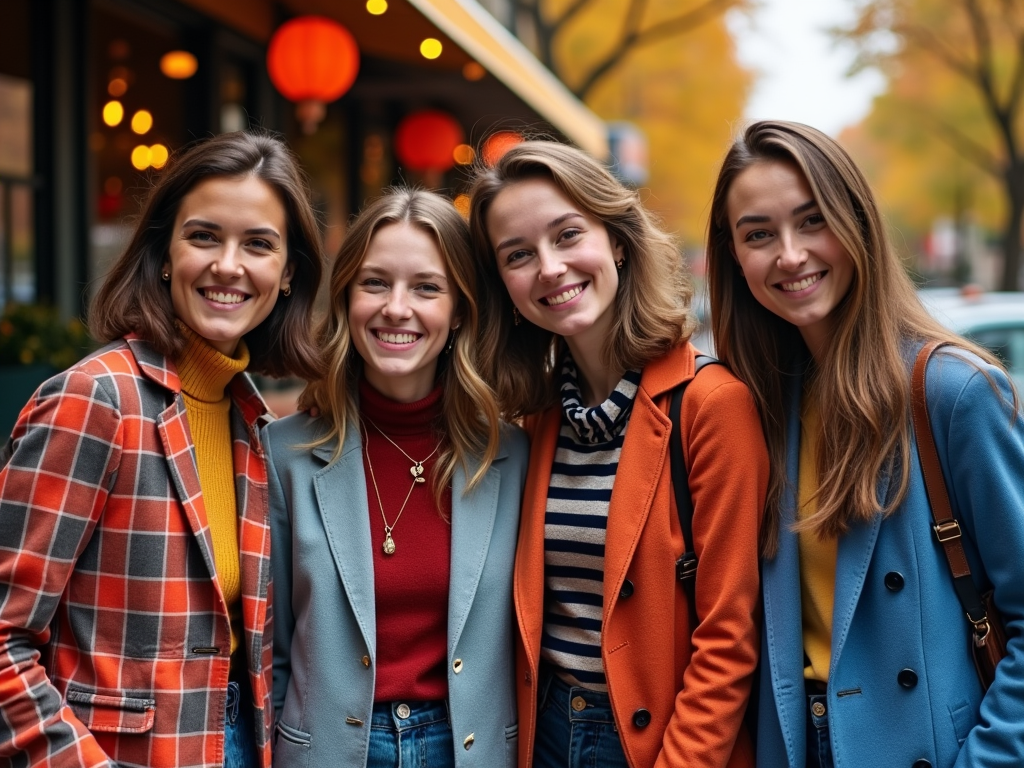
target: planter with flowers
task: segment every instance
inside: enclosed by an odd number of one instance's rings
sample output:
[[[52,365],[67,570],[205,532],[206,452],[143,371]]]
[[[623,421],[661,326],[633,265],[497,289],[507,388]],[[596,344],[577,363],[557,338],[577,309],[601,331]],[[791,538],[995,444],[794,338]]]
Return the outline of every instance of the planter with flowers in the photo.
[[[73,364],[88,352],[92,345],[85,326],[80,320],[62,321],[57,310],[49,306],[9,303],[0,316],[0,422],[0,445],[6,440],[22,408],[39,385],[47,378]]]

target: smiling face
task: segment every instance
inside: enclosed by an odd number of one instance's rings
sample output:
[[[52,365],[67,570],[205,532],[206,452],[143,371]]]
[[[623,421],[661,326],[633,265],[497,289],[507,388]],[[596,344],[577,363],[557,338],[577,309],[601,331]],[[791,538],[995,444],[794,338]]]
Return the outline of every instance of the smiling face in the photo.
[[[456,303],[455,286],[450,280],[442,254],[433,235],[412,224],[402,222],[385,225],[373,235],[359,269],[348,288],[348,318],[352,341],[364,362],[364,373],[370,384],[381,393],[400,402],[413,402],[427,396],[434,387],[438,358],[445,346],[453,326]]]
[[[834,321],[833,312],[846,296],[854,279],[854,262],[828,225],[804,175],[795,164],[778,161],[762,161],[751,166],[736,176],[728,192],[727,211],[734,255],[755,298],[767,309],[797,327],[813,355],[817,357],[827,340]]]
[[[619,280],[615,262],[623,257],[622,247],[614,244],[605,225],[575,204],[548,178],[533,178],[514,183],[497,194],[486,213],[487,231],[496,256],[499,272],[513,302],[525,319],[566,339],[575,357],[604,348],[611,329]]]
[[[281,291],[289,284],[292,272],[287,256],[286,212],[279,196],[273,188],[252,175],[238,178],[211,178],[198,183],[182,200],[175,218],[167,261],[162,270],[170,275],[170,290],[173,308],[178,319],[224,354],[233,355],[241,338],[260,324],[272,311]]]

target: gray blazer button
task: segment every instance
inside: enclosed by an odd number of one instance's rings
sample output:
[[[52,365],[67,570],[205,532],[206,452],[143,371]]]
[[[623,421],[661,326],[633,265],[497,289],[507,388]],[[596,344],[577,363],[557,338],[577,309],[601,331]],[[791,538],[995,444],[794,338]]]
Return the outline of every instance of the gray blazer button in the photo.
[[[455,674],[459,674],[463,668],[463,662],[461,658],[456,658],[453,662],[453,670]]]
[[[463,744],[466,751],[468,751],[472,746],[475,740],[475,733],[470,733],[464,740]]]

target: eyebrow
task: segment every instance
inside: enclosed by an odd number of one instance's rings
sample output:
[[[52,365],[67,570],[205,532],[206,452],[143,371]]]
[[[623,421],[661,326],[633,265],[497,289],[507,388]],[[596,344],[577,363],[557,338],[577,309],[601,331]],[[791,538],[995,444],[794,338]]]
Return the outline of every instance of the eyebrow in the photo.
[[[183,224],[181,228],[196,227],[200,227],[216,231],[220,231],[224,228],[218,223],[199,219],[190,219]],[[280,238],[280,235],[275,228],[267,227],[259,227],[245,230],[243,234],[252,235],[257,235],[272,236]]]
[[[432,271],[423,271],[415,273],[412,277],[416,279],[433,279],[448,282],[448,278],[445,274]],[[387,269],[371,265],[360,267],[360,272],[366,272],[381,275],[385,275],[389,273]]]
[[[576,211],[570,211],[552,220],[546,225],[546,229],[550,229],[559,225],[572,218],[583,218],[582,214]],[[499,251],[512,245],[518,245],[526,240],[522,237],[513,237],[501,242],[495,247],[495,251]]]
[[[744,224],[757,223],[762,223],[771,222],[771,217],[764,215],[746,215],[739,218],[735,225],[737,229]],[[812,199],[798,206],[791,211],[792,215],[797,215],[818,206],[817,200]]]

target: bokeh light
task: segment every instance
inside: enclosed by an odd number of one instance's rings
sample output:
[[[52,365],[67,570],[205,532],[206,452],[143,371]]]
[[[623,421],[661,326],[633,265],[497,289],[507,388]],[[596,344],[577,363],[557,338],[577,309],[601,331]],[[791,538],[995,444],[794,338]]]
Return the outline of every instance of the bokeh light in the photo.
[[[131,123],[132,130],[137,134],[142,135],[148,132],[153,127],[153,117],[149,111],[143,109],[137,111],[132,118]]]
[[[131,162],[134,168],[140,171],[144,170],[150,166],[152,157],[151,151],[149,147],[144,145],[138,145],[132,150],[131,157]]]
[[[187,79],[193,76],[198,68],[198,62],[195,56],[187,51],[175,50],[162,55],[160,62],[160,70],[167,77],[173,79]]]
[[[455,149],[453,153],[453,157],[456,163],[460,165],[469,165],[474,161],[476,154],[474,149],[469,144],[459,144]]]
[[[111,100],[104,105],[102,112],[102,117],[104,122],[107,126],[114,127],[120,124],[124,117],[124,109],[122,104],[116,100]]]
[[[437,58],[442,54],[443,47],[440,41],[435,38],[425,38],[420,45],[420,52],[423,57],[432,60]]]
[[[160,169],[165,165],[169,156],[169,150],[165,145],[157,143],[151,146],[150,149],[150,163],[153,168]]]
[[[366,8],[369,13],[373,15],[382,15],[387,11],[388,7],[387,0],[367,0]]]

